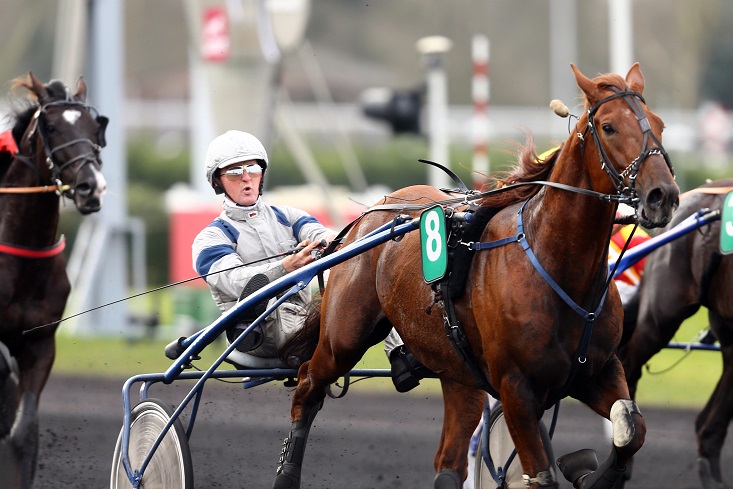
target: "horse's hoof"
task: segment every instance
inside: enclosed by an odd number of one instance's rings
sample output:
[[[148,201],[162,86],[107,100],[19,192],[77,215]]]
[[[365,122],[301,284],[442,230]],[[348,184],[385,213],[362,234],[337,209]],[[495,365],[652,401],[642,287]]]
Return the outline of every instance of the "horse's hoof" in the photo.
[[[698,474],[702,483],[703,489],[725,489],[725,486],[722,481],[717,480],[714,478],[709,460],[706,458],[701,457],[697,459],[697,464]]]
[[[557,465],[564,477],[576,487],[579,487],[576,483],[582,477],[598,469],[599,465],[595,451],[591,449],[583,449],[564,455],[557,459]]]
[[[276,477],[273,483],[272,489],[300,489],[300,481],[298,477],[284,473],[279,473]]]
[[[434,489],[461,489],[462,485],[462,482],[457,472],[449,469],[442,469],[436,476],[434,480]]]
[[[598,468],[592,472],[581,477],[574,485],[577,489],[613,489],[617,481],[623,477],[625,470],[617,467],[617,456],[616,449],[612,448],[609,456]]]

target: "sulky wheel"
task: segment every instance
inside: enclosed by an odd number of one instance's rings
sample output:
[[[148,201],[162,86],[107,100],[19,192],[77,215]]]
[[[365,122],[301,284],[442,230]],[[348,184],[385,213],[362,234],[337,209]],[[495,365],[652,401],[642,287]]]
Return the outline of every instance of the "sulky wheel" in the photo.
[[[186,433],[179,419],[176,419],[156,450],[145,470],[139,487],[147,489],[193,489],[193,466]],[[171,418],[174,409],[168,403],[155,399],[146,399],[132,409],[129,445],[129,457],[133,471],[140,468],[160,433]],[[115,448],[110,481],[110,489],[128,489],[133,487],[124,468],[122,458],[122,433],[120,433]]]
[[[503,475],[503,484],[500,489],[517,489],[526,487],[522,479],[523,471],[518,456],[515,456],[504,474],[503,468],[514,450],[514,445],[505,421],[501,403],[497,403],[491,411],[488,425],[490,434],[488,448],[496,473]],[[486,428],[480,433],[479,446],[476,458],[474,481],[474,489],[493,489],[497,487],[497,482],[495,482],[481,454],[481,450],[486,434]],[[554,456],[552,450],[551,441],[544,424],[540,420],[540,432],[550,461],[554,463]]]

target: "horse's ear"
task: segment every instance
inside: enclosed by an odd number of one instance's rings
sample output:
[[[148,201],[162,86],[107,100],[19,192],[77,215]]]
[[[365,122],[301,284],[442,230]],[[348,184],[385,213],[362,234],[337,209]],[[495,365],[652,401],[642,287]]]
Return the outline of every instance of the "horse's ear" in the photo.
[[[639,93],[643,93],[645,82],[644,77],[641,71],[639,62],[636,62],[630,69],[625,78],[630,88],[634,91]]]
[[[575,65],[571,63],[571,67],[574,73],[577,84],[585,94],[586,98],[591,104],[598,100],[598,94],[599,90],[597,84],[584,75]]]
[[[48,98],[48,93],[45,86],[43,84],[32,72],[29,72],[30,87],[28,87],[36,96],[40,103],[42,104],[46,102]]]
[[[76,91],[74,98],[81,102],[85,102],[87,94],[87,87],[82,75],[80,76],[77,82]]]
[[[106,138],[105,134],[106,130],[109,120],[106,116],[98,115],[96,119],[100,126],[97,135],[98,143],[100,147],[106,147]]]

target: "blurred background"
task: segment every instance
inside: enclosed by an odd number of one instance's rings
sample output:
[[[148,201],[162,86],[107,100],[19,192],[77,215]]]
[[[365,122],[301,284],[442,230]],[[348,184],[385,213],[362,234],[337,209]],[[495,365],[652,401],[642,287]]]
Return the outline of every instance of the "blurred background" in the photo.
[[[569,121],[554,116],[547,104],[559,97],[579,116],[579,94],[570,69],[571,61],[590,77],[605,72],[624,73],[638,60],[646,80],[645,101],[665,122],[664,144],[673,161],[682,191],[730,174],[733,95],[733,2],[726,0],[452,0],[316,0],[3,0],[0,6],[0,81],[8,95],[0,101],[0,116],[20,94],[9,94],[10,81],[31,71],[42,80],[59,78],[71,85],[83,74],[89,85],[89,102],[111,118],[103,157],[111,194],[101,213],[82,218],[69,205],[61,214],[74,290],[66,316],[193,276],[190,247],[194,235],[217,215],[220,205],[204,178],[203,159],[209,140],[230,128],[252,132],[266,144],[270,158],[265,193],[267,201],[303,207],[337,230],[390,190],[413,184],[453,185],[416,160],[424,157],[448,165],[470,186],[481,187],[486,171],[500,171],[512,165],[516,146],[532,133],[540,153],[567,138]],[[63,322],[62,331],[76,334],[141,336],[185,334],[211,322],[218,314],[202,280],[198,279]],[[10,128],[3,116],[0,129]]]

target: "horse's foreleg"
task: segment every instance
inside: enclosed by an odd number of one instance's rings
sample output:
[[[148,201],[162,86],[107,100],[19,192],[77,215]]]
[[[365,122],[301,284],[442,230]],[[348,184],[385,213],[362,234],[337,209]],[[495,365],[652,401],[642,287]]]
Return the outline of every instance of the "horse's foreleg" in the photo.
[[[24,489],[31,487],[35,472],[38,453],[39,433],[38,407],[41,393],[50,373],[55,355],[55,339],[52,333],[32,342],[17,355],[19,372],[18,403],[14,421],[10,432],[9,443],[16,465],[16,473],[20,482],[17,487]]]
[[[667,346],[680,326],[683,319],[689,317],[690,313],[672,307],[665,309],[657,303],[652,303],[655,307],[653,311],[648,311],[649,307],[644,308],[640,311],[636,327],[628,343],[619,348],[619,356],[622,360],[628,387],[632,399],[635,398],[637,384],[642,374],[643,366],[657,353]]]
[[[31,392],[25,392],[22,397],[10,435],[11,448],[17,467],[17,474],[20,485],[16,487],[25,489],[31,487],[34,476],[38,452],[39,426],[37,404],[37,396]]]
[[[10,435],[15,422],[19,403],[18,397],[19,379],[19,374],[16,360],[11,355],[6,346],[0,341],[0,487],[20,487],[20,464]]]
[[[612,422],[613,428],[613,445],[611,453],[600,467],[592,463],[584,468],[583,464],[588,463],[587,451],[583,450],[560,457],[557,464],[565,477],[579,489],[611,489],[624,472],[627,464],[644,443],[646,431],[646,424],[636,403],[630,398],[622,366],[615,354],[604,366],[599,376],[575,388],[572,396],[584,402],[592,409]]]
[[[486,395],[485,391],[446,381],[441,381],[444,403],[444,415],[443,426],[440,443],[434,459],[434,465],[436,472],[434,484],[434,489],[460,489],[467,476],[467,458],[470,438],[480,420]]]
[[[721,451],[726,437],[728,426],[733,416],[733,375],[733,345],[721,346],[723,361],[723,372],[713,392],[704,409],[699,414],[695,423],[698,448],[698,473],[705,488],[721,489],[724,487],[720,463]]]
[[[0,341],[0,441],[9,435],[14,422],[18,405],[19,373],[17,363],[6,346]]]
[[[503,406],[504,418],[512,438],[524,472],[523,476],[525,485],[534,488],[557,488],[558,484],[550,461],[540,432],[539,421],[544,412],[543,408],[537,404],[537,396],[518,379],[502,380],[502,387],[500,393]],[[509,389],[504,388],[504,385],[510,385]]]

